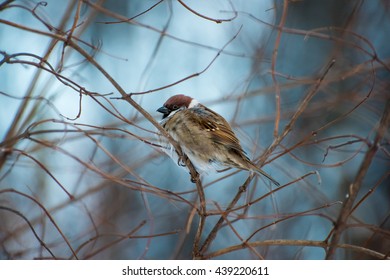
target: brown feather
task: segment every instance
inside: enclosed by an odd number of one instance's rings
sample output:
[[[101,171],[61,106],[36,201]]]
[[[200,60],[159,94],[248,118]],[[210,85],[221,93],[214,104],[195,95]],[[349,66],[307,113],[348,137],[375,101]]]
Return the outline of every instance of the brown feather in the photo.
[[[219,167],[233,167],[245,170],[256,172],[266,177],[279,187],[280,184],[269,175],[258,167],[247,157],[230,125],[221,115],[198,103],[193,106],[188,106],[193,99],[187,96],[181,95],[177,95],[170,98],[158,111],[164,114],[163,119],[163,126],[181,146],[183,150],[196,166],[204,170],[209,168],[210,165],[215,165]],[[173,115],[169,116],[171,111],[176,111]]]
[[[195,124],[202,128],[203,130],[208,132],[211,138],[215,143],[223,145],[239,153],[245,153],[242,148],[239,141],[228,122],[221,116],[217,113],[203,106],[202,107],[198,106],[200,107],[191,108],[187,110]]]

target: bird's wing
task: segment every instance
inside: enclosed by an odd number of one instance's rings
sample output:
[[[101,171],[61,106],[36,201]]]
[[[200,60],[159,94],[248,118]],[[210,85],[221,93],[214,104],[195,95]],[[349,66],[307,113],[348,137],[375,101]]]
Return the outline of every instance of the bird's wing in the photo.
[[[194,125],[198,126],[200,130],[205,131],[210,135],[209,137],[217,143],[223,145],[228,148],[240,153],[245,154],[241,146],[239,141],[228,122],[221,116],[217,113],[203,106],[201,107],[197,107],[191,108],[187,110],[188,116],[194,124]]]

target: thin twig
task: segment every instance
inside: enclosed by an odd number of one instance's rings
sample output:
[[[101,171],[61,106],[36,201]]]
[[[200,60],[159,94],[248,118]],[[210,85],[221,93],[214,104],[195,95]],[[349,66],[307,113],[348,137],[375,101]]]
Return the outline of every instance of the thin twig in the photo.
[[[328,246],[326,242],[322,241],[306,240],[287,240],[283,239],[279,240],[275,239],[271,240],[258,241],[247,243],[243,243],[236,245],[224,248],[220,250],[211,253],[204,256],[204,259],[211,259],[228,253],[246,248],[249,246],[251,247],[268,246],[288,246],[311,247],[319,247],[325,250]],[[378,259],[384,259],[387,257],[383,254],[363,247],[349,244],[338,244],[336,248],[350,249],[359,252],[361,252]]]
[[[229,44],[236,39],[242,28],[242,26],[241,26],[234,36],[220,49],[210,62],[204,69],[199,72],[194,73],[179,80],[161,87],[156,88],[145,91],[130,93],[129,96],[136,95],[141,95],[150,93],[163,90],[172,87],[185,81],[192,78],[199,76],[208,70],[220,55]],[[123,99],[123,97],[118,97],[120,98],[111,98],[114,99]]]
[[[259,165],[261,167],[264,163],[266,159],[276,148],[279,144],[288,134],[291,130],[298,118],[308,106],[309,102],[318,90],[322,82],[334,64],[336,60],[332,60],[325,69],[324,73],[321,76],[318,80],[309,91],[305,98],[303,100],[295,113],[286,126],[284,130],[274,141],[261,157]],[[201,247],[200,253],[204,253],[207,249],[216,236],[217,232],[224,221],[224,216],[232,210],[242,195],[246,190],[249,184],[253,180],[253,175],[250,175],[244,183],[239,189],[237,193],[227,208],[225,213],[224,213],[215,225]]]
[[[348,195],[341,210],[337,221],[334,228],[326,255],[326,259],[330,259],[334,258],[335,251],[340,240],[343,232],[346,227],[348,219],[352,211],[354,203],[362,185],[366,174],[378,149],[380,142],[384,136],[390,124],[390,99],[388,99],[386,103],[384,111],[378,127],[377,133],[373,142],[371,146],[367,152],[358,171],[354,181],[349,187]]]
[[[280,120],[281,116],[281,106],[280,87],[275,75],[275,73],[278,51],[281,39],[282,32],[282,28],[284,27],[287,16],[288,6],[288,0],[284,0],[283,3],[283,10],[278,28],[277,36],[275,40],[275,46],[273,51],[271,69],[271,74],[272,78],[275,88],[275,95],[276,109],[275,120],[274,133],[274,137],[277,137],[278,133]]]
[[[216,23],[228,22],[233,20],[237,17],[237,13],[236,12],[232,12],[235,14],[234,15],[232,18],[224,19],[217,19],[206,16],[198,12],[191,8],[187,5],[181,0],[178,0],[179,3],[186,9],[197,16],[207,20],[212,21]],[[233,4],[231,3],[230,3],[231,5]]]
[[[0,205],[0,210],[3,210],[11,212],[19,216],[20,217],[27,223],[36,239],[39,241],[40,245],[44,247],[54,259],[56,259],[55,255],[53,253],[43,240],[39,237],[30,221],[20,212],[11,208],[3,206]]]

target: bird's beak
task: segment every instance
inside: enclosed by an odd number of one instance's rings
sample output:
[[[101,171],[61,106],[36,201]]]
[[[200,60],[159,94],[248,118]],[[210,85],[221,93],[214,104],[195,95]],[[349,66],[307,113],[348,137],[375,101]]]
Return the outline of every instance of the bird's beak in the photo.
[[[162,119],[166,118],[170,113],[171,112],[167,107],[163,106],[158,109],[156,110],[159,112],[163,114],[163,115]]]
[[[170,112],[168,108],[164,106],[160,107],[158,110],[157,108],[157,112],[159,112],[165,115],[168,115]]]

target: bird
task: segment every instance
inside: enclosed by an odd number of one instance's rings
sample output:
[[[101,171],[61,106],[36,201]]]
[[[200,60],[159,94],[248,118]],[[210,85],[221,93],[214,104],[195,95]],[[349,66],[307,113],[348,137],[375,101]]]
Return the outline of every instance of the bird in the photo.
[[[219,171],[225,168],[235,168],[255,172],[264,176],[277,186],[281,186],[275,179],[258,167],[247,157],[237,137],[229,124],[222,116],[200,103],[192,97],[181,94],[177,94],[167,99],[163,106],[157,109],[158,112],[163,114],[160,124],[173,139],[175,140],[197,170],[206,174],[212,171]],[[160,135],[159,140],[160,146],[164,152],[179,164],[180,159],[174,147],[164,136]]]

